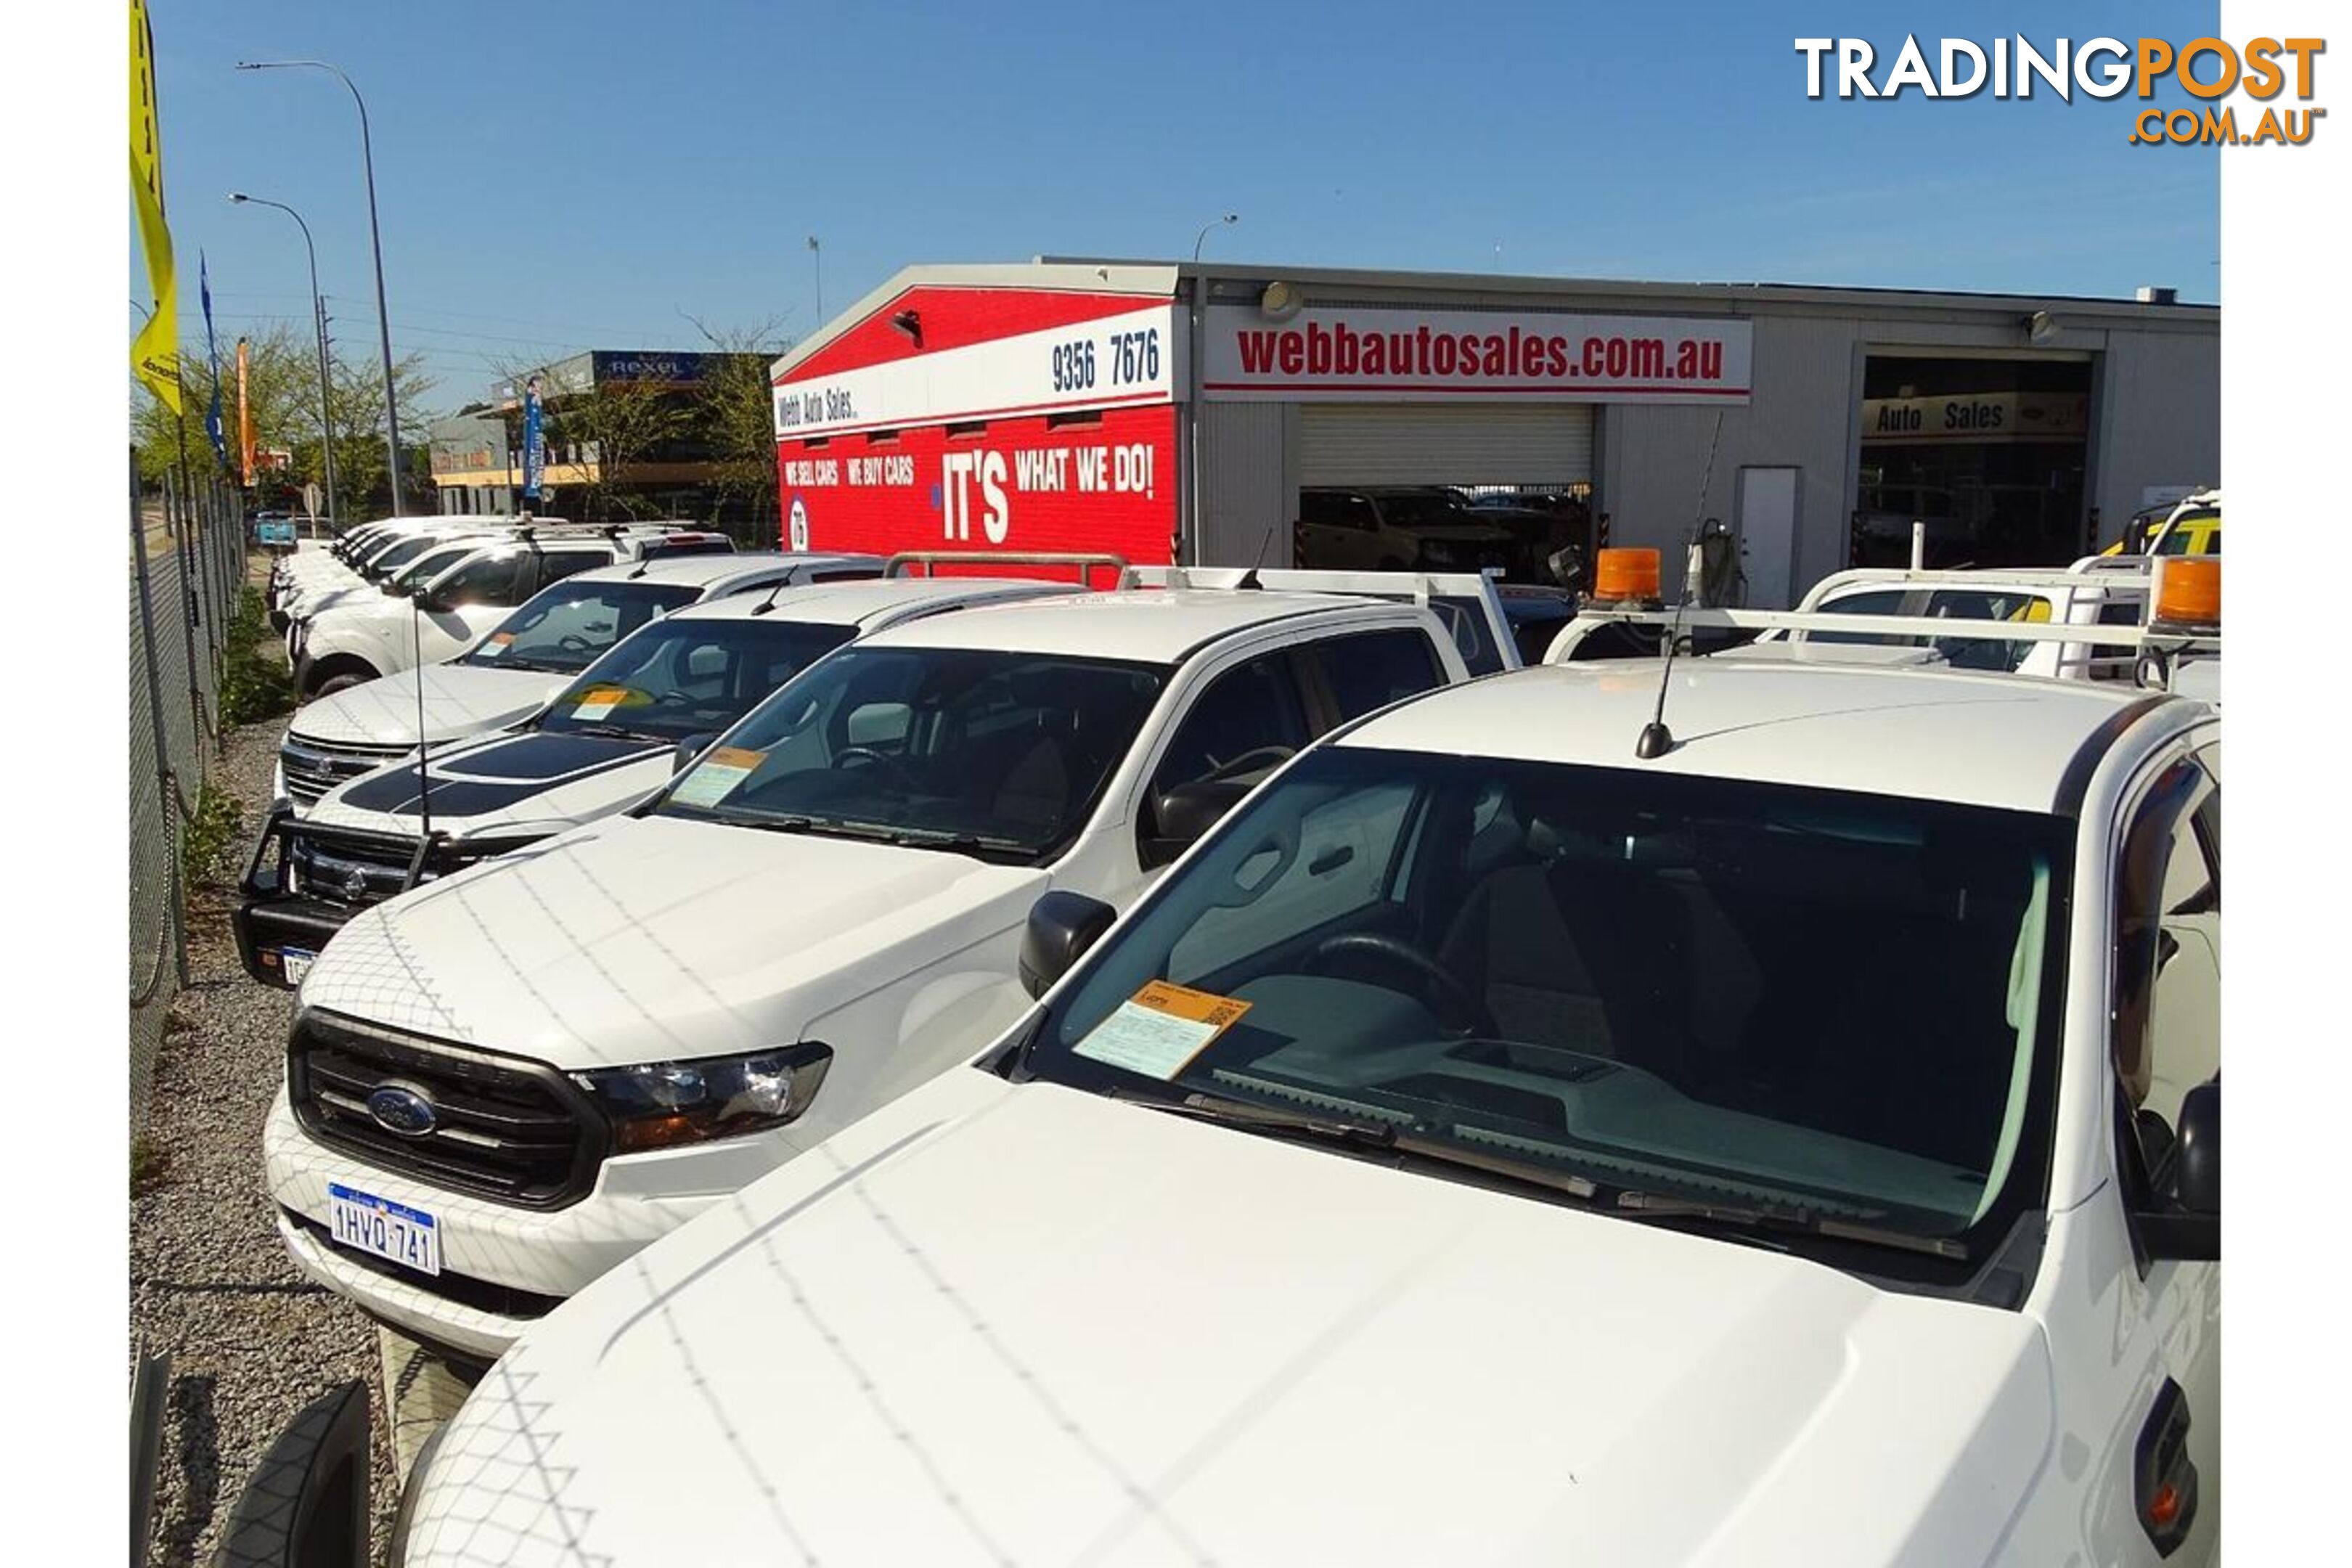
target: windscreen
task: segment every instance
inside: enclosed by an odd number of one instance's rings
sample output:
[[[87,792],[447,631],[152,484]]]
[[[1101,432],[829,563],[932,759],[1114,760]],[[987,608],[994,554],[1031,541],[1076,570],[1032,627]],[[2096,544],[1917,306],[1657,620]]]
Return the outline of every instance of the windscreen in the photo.
[[[520,607],[458,662],[476,667],[569,674],[580,672],[617,643],[667,611],[695,601],[697,590],[690,585],[614,581],[583,582],[570,578],[545,590]]]
[[[803,669],[852,637],[851,626],[772,618],[748,619],[690,618],[657,621],[604,654],[549,705],[535,724],[541,731],[677,741],[722,732]]]
[[[677,781],[658,809],[665,813],[837,836],[946,847],[1013,861],[1031,862],[1057,853],[1080,830],[1162,688],[1166,669],[1149,664],[1000,650],[854,647],[825,661],[774,697]]]
[[[375,552],[366,563],[363,573],[372,579],[380,580],[411,563],[440,542],[435,535],[424,535],[395,542]]]
[[[1029,1049],[1034,1072],[1077,1087],[1176,1099],[1186,1092],[1378,1124],[1491,1163],[1693,1202],[1775,1206],[1932,1237],[1968,1237],[2039,1198],[2063,963],[2067,833],[2054,817],[1673,774],[1336,747],[1312,752],[1270,784],[1092,955]]]

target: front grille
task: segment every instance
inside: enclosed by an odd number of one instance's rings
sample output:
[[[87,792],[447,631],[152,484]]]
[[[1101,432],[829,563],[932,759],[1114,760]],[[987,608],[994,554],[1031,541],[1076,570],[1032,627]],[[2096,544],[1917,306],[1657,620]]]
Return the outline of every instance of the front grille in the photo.
[[[308,897],[350,908],[366,907],[394,896],[404,889],[417,842],[376,835],[364,838],[340,836],[328,829],[298,827],[289,837],[293,890]]]
[[[299,1121],[316,1139],[378,1167],[520,1207],[551,1210],[576,1201],[589,1191],[609,1146],[608,1125],[589,1097],[552,1068],[530,1060],[463,1047],[342,1017],[313,1012],[298,1022],[289,1047],[289,1093]],[[421,1137],[394,1133],[377,1122],[366,1108],[370,1094],[391,1083],[421,1095],[435,1109],[435,1126]]]
[[[289,733],[282,742],[280,755],[288,795],[304,805],[314,805],[323,795],[340,784],[411,753],[415,747],[356,744],[320,742]]]
[[[334,1252],[335,1256],[377,1274],[472,1309],[505,1318],[525,1320],[541,1318],[561,1304],[564,1298],[525,1290],[446,1270],[436,1276],[423,1275],[370,1254],[359,1252],[336,1242],[330,1226],[289,1208],[280,1208],[287,1220]]]

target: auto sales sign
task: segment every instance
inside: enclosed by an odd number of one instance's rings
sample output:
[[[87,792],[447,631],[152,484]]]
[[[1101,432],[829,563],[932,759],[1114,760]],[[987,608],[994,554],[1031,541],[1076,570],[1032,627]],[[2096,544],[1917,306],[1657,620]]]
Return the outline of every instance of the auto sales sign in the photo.
[[[1750,395],[1751,328],[1742,320],[1322,306],[1275,321],[1253,308],[1223,306],[1210,309],[1202,381],[1204,397],[1240,400],[1418,401],[1450,398],[1561,402],[1745,403]]]

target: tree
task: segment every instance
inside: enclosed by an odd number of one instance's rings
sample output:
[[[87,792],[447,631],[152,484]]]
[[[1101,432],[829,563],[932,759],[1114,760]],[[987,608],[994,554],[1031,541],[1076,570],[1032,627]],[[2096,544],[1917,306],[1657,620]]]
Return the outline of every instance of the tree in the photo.
[[[703,378],[697,401],[700,436],[713,461],[715,485],[722,500],[740,500],[751,513],[754,537],[775,538],[780,507],[772,389],[769,366],[790,347],[790,340],[780,335],[780,321],[772,317],[752,328],[717,328],[689,314],[687,318],[714,353],[723,357],[713,362]]]
[[[265,323],[247,336],[247,404],[257,450],[286,450],[293,455],[284,485],[296,492],[305,483],[323,483],[316,339],[310,331],[281,321]],[[376,358],[348,359],[337,353],[331,356],[329,405],[334,425],[338,497],[347,521],[389,510],[380,363]],[[211,473],[215,459],[203,424],[213,392],[211,371],[199,343],[183,350],[184,429],[143,389],[133,387],[132,434],[143,480],[157,482],[179,461],[184,438],[191,474]],[[394,364],[394,379],[404,431],[415,446],[431,416],[423,402],[435,384],[413,354]],[[232,473],[241,460],[234,342],[221,344],[220,388],[223,430]],[[412,496],[429,492],[429,468],[403,476]],[[260,499],[279,500],[282,494],[265,478],[256,493]]]
[[[520,391],[534,375],[541,379],[542,434],[548,476],[541,505],[555,509],[556,468],[575,468],[581,476],[560,487],[571,493],[559,504],[563,516],[576,521],[610,521],[653,516],[656,503],[634,492],[642,465],[662,458],[664,449],[689,432],[695,420],[690,407],[673,387],[659,382],[621,379],[576,385],[555,378],[547,367],[510,364],[500,367],[500,379]],[[519,405],[506,412],[511,447],[522,465],[522,419]]]

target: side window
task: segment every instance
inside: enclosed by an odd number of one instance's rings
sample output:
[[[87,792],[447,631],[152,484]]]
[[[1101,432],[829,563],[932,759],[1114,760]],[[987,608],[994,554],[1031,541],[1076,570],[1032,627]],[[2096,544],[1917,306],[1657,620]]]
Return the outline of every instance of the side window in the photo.
[[[2218,785],[2195,763],[2184,761],[2169,768],[2140,801],[2125,839],[2116,876],[2111,1018],[2115,1065],[2136,1122],[2137,1148],[2126,1147],[2142,1175],[2161,1172],[2168,1155],[2180,1104],[2188,1090],[2219,1072],[2220,888]]]
[[[1309,490],[1301,493],[1301,520],[1307,523],[1368,531],[1374,526],[1375,517],[1371,501],[1362,495],[1343,492]]]
[[[1181,785],[1216,783],[1255,785],[1312,739],[1287,650],[1276,650],[1224,672],[1197,697],[1178,725],[1151,777],[1137,823],[1139,841],[1158,838],[1157,803],[1167,792]],[[1147,853],[1146,864],[1158,863]]]
[[[1821,613],[1873,616],[1892,616],[1903,613],[1905,591],[1900,589],[1862,591],[1832,598],[1819,606]],[[1837,644],[1897,645],[1912,640],[1898,637],[1875,634],[1853,634],[1813,631],[1801,634],[1810,640]]]
[[[2038,595],[1964,590],[1940,590],[1929,595],[1926,615],[1948,619],[2047,623],[2052,614],[2050,600]],[[2029,642],[1964,638],[1935,638],[1934,646],[1954,668],[2016,672],[2037,646]]]
[[[542,587],[579,573],[613,563],[609,552],[565,550],[543,552],[539,558],[538,583]]]
[[[1403,698],[1444,683],[1444,669],[1427,637],[1417,629],[1399,627],[1330,638],[1313,646],[1307,655],[1330,691],[1339,720],[1345,722]]]
[[[436,587],[436,594],[451,609],[471,605],[510,606],[518,602],[517,580],[525,557],[518,551],[506,551],[478,558],[458,569]]]

